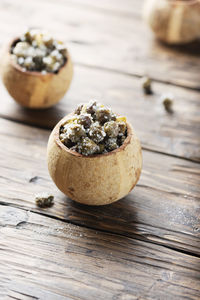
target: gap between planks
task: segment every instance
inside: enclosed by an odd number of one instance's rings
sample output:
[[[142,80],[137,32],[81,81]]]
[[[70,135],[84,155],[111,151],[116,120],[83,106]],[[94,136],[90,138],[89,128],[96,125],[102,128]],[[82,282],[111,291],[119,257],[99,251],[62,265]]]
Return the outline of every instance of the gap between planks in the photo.
[[[20,299],[22,294],[29,295],[39,299],[94,299],[97,295],[98,299],[156,299],[163,299],[167,294],[169,299],[181,299],[186,297],[190,299],[199,299],[199,259],[151,244],[147,245],[143,242],[107,233],[99,232],[77,226],[46,218],[37,214],[22,212],[19,208],[2,208],[3,218],[7,226],[1,227],[3,238],[1,257],[3,274],[3,283],[7,283],[5,293]],[[16,218],[12,220],[5,217],[10,211]],[[27,222],[16,228],[16,225],[23,219]]]
[[[118,233],[98,228],[94,228],[90,226],[87,226],[83,224],[60,218],[58,216],[54,215],[55,216],[51,215],[45,213],[45,210],[39,212],[31,209],[27,209],[23,207],[9,203],[1,201],[0,200],[0,205],[5,206],[16,208],[24,211],[33,213],[38,215],[59,221],[61,221],[65,223],[77,226],[82,228],[86,228],[97,232],[98,231],[104,233],[106,233],[117,236],[126,237],[130,239],[131,240],[135,240],[142,241],[147,243],[156,245],[175,251],[184,254],[194,257],[200,258],[200,255],[181,249],[176,248],[171,246],[165,245],[161,243],[150,240],[148,240],[138,234],[135,234],[132,236],[125,234]],[[18,223],[15,227],[19,227],[25,223],[27,221],[23,221]]]
[[[98,70],[112,73],[126,76],[136,78],[142,78],[146,75],[145,74],[141,75],[138,73],[127,72],[120,70],[102,66],[85,64],[85,63],[76,62],[74,65],[84,67],[90,69]],[[189,90],[196,91],[200,92],[200,87],[186,86],[182,84],[177,83],[169,80],[165,80],[159,79],[155,77],[151,76],[152,81],[156,83],[160,83],[177,87],[183,88]]]
[[[37,125],[28,123],[26,121],[15,119],[10,117],[10,118],[0,114],[0,118],[6,120],[16,123],[24,125],[31,127],[45,130],[50,131],[52,130],[52,128],[47,126],[44,126],[36,124]],[[162,155],[166,155],[167,156],[176,158],[181,159],[192,162],[200,164],[200,161],[198,161],[194,159],[181,156],[173,154],[167,153],[160,151],[156,150],[143,146],[142,145],[142,150],[149,151],[147,152],[157,153]]]
[[[155,75],[158,79],[162,78],[167,81],[173,78],[178,85],[188,86],[195,88],[199,88],[197,64],[198,50],[198,44],[191,52],[190,46],[185,48],[169,48],[160,43],[157,43],[147,32],[148,32],[143,23],[140,19],[134,17],[123,19],[119,15],[106,14],[100,10],[105,5],[99,4],[95,5],[89,0],[89,5],[87,0],[83,3],[79,0],[67,2],[62,1],[60,5],[53,5],[52,0],[48,5],[50,22],[45,18],[39,19],[37,12],[47,8],[47,0],[41,1],[30,1],[30,7],[17,1],[13,6],[13,2],[7,9],[2,4],[3,14],[5,11],[5,21],[7,12],[11,16],[13,9],[18,9],[22,17],[24,12],[28,14],[30,9],[32,13],[29,20],[31,24],[35,23],[42,28],[48,23],[49,27],[53,32],[57,27],[64,37],[68,31],[68,42],[72,47],[76,62],[86,62],[92,65],[96,65],[114,68],[135,73],[135,71],[141,75],[147,73]],[[7,23],[6,31],[2,32],[2,37],[1,42],[4,43],[4,39],[3,35],[7,36],[14,32],[12,23]],[[124,8],[121,3],[111,3],[111,10],[126,12],[128,9]],[[141,11],[141,4],[138,8],[137,0],[134,2],[129,2],[131,6],[125,5],[131,11]],[[16,26],[16,32],[21,30],[22,26],[18,21],[18,17],[13,15],[13,22]],[[86,26],[82,29],[90,34],[84,34],[79,34],[79,28],[82,23]],[[110,52],[110,49],[116,48],[116,44],[120,46],[117,53]],[[66,8],[69,10],[69,15],[59,13]],[[125,45],[121,46],[121,34],[125,40]],[[102,54],[99,56],[94,53],[99,50]],[[169,71],[164,73],[161,65]],[[115,29],[120,23],[120,32]],[[104,50],[104,44],[107,44],[107,51]],[[145,41],[147,49],[143,51]],[[97,9],[90,11],[94,5]],[[138,56],[139,48],[142,53]],[[148,39],[143,41],[142,36]],[[191,65],[191,72],[188,70]],[[81,5],[81,9],[77,8]],[[109,39],[106,35],[110,35]],[[60,14],[58,19],[57,14]],[[73,19],[70,18],[73,14]],[[157,61],[157,66],[154,65]],[[102,26],[97,25],[102,24]]]
[[[134,18],[141,19],[142,4],[139,4],[139,7],[137,7],[136,11],[132,11],[128,10],[129,9],[123,11],[114,9],[114,7],[110,8],[105,8],[105,5],[102,5],[98,6],[92,5],[95,3],[87,2],[89,3],[80,2],[83,0],[77,0],[73,1],[69,0],[62,0],[58,3],[64,6],[67,4],[69,5],[69,4],[75,7],[80,8],[80,7],[84,9],[85,8],[91,10],[95,12],[101,12],[106,14],[120,17],[125,18]],[[43,0],[43,1],[48,3],[51,2],[51,3],[55,3],[55,1],[53,0]],[[118,5],[117,3],[116,7]]]
[[[54,207],[50,210],[45,211],[45,213],[85,225],[122,234],[123,235],[132,236],[139,235],[150,241],[156,242],[185,251],[192,252],[200,256],[198,238],[199,226],[198,183],[199,165],[191,162],[187,162],[183,160],[165,156],[144,151],[144,168],[140,182],[133,193],[129,194],[125,199],[114,204],[103,208],[89,207],[82,206],[68,199],[56,189],[49,177],[43,158],[46,152],[46,145],[48,137],[48,132],[40,130],[27,126],[15,124],[15,134],[8,136],[6,132],[13,127],[13,122],[9,122],[2,119],[1,122],[2,133],[1,166],[5,176],[0,176],[1,191],[0,196],[3,202],[8,202],[14,205],[19,205],[28,210],[41,211],[34,206],[33,195],[47,189],[54,193],[56,200]],[[159,164],[154,164],[153,161],[163,161],[163,165],[161,169]],[[8,161],[5,161],[4,153],[7,153]],[[28,185],[26,191],[24,191],[24,185]],[[20,200],[17,196],[21,190]],[[37,156],[33,155],[37,148]],[[15,150],[11,145],[16,144]],[[25,149],[22,155],[22,149]],[[10,186],[9,190],[6,189]]]

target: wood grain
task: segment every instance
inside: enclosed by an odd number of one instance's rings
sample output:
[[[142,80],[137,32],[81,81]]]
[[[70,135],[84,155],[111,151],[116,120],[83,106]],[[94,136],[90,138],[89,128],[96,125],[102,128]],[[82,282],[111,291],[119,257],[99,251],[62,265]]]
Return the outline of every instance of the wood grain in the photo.
[[[37,129],[5,120],[0,119],[0,138],[1,142],[0,153],[0,166],[1,170],[0,181],[0,202],[49,215],[67,221],[84,226],[120,234],[177,249],[197,255],[200,255],[200,247],[199,243],[200,231],[200,218],[199,179],[200,171],[199,164],[176,158],[147,151],[143,151],[143,169],[141,178],[137,186],[127,197],[120,201],[111,205],[100,207],[90,207],[78,204],[70,200],[59,192],[49,177],[46,164],[46,145],[49,134],[48,130]],[[52,192],[55,196],[55,204],[51,209],[41,210],[35,206],[34,195],[43,191]]]
[[[15,103],[0,83],[0,284],[0,299],[90,300],[161,300],[200,299],[200,179],[200,151],[199,78],[200,60],[199,56],[200,46],[198,42],[182,47],[169,47],[156,41],[141,19],[142,0],[103,0],[99,1],[87,0],[1,0],[0,5],[0,47],[5,45],[10,39],[18,35],[28,26],[45,27],[66,41],[75,65],[75,76],[70,91],[56,107],[44,111],[32,111],[22,108]],[[50,130],[63,116],[72,111],[78,103],[87,101],[91,98],[96,98],[113,108],[116,112],[126,115],[134,127],[143,144],[143,170],[141,178],[135,189],[121,201],[108,206],[98,207],[89,207],[74,202],[59,192],[48,175],[46,160],[46,147]],[[45,191],[50,192],[55,195],[55,205],[48,209],[39,209],[35,204],[35,194]],[[154,95],[144,96],[141,89],[140,77],[147,73],[155,80],[153,87]],[[164,111],[160,102],[160,95],[167,92],[174,94],[174,113],[170,115]]]
[[[163,81],[191,88],[200,89],[199,78],[200,59],[199,57],[200,43],[198,42],[182,47],[169,47],[156,41],[155,39],[141,19],[140,15],[141,5],[138,0],[130,1],[127,0],[120,5],[117,14],[113,4],[107,4],[108,9],[103,9],[105,1],[100,5],[91,4],[91,1],[60,1],[34,0],[28,1],[14,0],[16,1],[6,0],[0,2],[0,18],[2,26],[0,26],[1,44],[5,44],[8,39],[19,34],[27,26],[38,26],[47,28],[54,33],[60,35],[67,43],[73,59],[77,63],[95,67],[109,69],[132,75],[141,76],[147,72],[153,78],[159,81]],[[123,11],[121,14],[119,11],[123,5],[129,13],[136,11],[135,16],[129,15]],[[49,12],[46,14],[42,13],[45,11]]]
[[[199,93],[170,85],[154,83],[153,87],[155,94],[151,96],[144,96],[139,79],[102,70],[93,70],[83,67],[75,66],[74,79],[70,91],[56,107],[45,111],[34,111],[23,109],[14,102],[1,84],[0,89],[1,105],[0,116],[25,123],[39,126],[47,128],[52,128],[63,117],[72,111],[79,103],[88,101],[92,98],[96,98],[108,105],[115,111],[128,117],[140,139],[144,148],[186,158],[191,160],[200,161],[200,110]],[[165,112],[160,100],[161,94],[171,92],[174,96],[174,112],[172,115]]]
[[[104,0],[99,1],[87,0],[83,0],[85,1],[79,0],[72,0],[71,3],[75,4],[76,3],[79,9],[80,7],[84,8],[87,7],[88,9],[93,10],[102,11],[106,14],[112,14],[126,17],[134,18],[141,17],[141,13],[144,1],[130,0],[126,0],[122,2],[121,0],[108,0],[110,1]],[[61,0],[59,1],[63,3],[62,4],[68,5],[70,2],[70,0]],[[49,0],[45,0],[43,1],[47,1]],[[53,1],[55,0],[50,0]]]
[[[199,299],[200,295],[199,285],[200,279],[200,258],[193,257],[159,246],[117,235],[97,231],[68,224],[39,215],[14,208],[4,206],[0,206],[0,262],[1,266],[0,277],[0,285],[4,285],[4,290],[0,290],[0,298],[13,299],[53,299],[57,300],[72,299],[116,299],[120,300],[141,299]]]

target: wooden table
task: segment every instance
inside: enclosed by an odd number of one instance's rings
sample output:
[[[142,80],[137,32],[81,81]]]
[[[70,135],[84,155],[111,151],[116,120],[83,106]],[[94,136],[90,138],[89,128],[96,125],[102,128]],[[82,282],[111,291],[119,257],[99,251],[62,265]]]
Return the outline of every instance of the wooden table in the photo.
[[[14,102],[1,83],[0,90],[0,299],[43,299],[47,300],[80,299],[127,300],[138,299],[200,299],[200,190],[199,186],[200,138],[199,106],[200,100],[200,42],[183,47],[169,47],[158,42],[141,20],[141,0],[28,0],[0,0],[0,43],[2,47],[9,39],[23,31],[26,26],[38,26],[45,27],[66,41],[75,65],[75,73],[70,91],[58,105],[45,111],[34,111],[23,109]],[[114,204],[103,207],[88,207],[75,203],[59,192],[49,177],[46,164],[46,146],[50,131],[59,119],[71,111],[78,103],[86,101],[94,97],[112,107],[114,111],[126,115],[134,127],[141,140],[143,148],[143,170],[141,178],[135,189],[124,199]],[[43,191],[52,192],[55,197],[55,205],[48,209],[39,209],[35,204],[34,195]],[[146,97],[142,92],[140,79],[147,72],[154,80],[154,94]],[[174,114],[166,113],[160,103],[160,96],[166,92],[174,93]]]

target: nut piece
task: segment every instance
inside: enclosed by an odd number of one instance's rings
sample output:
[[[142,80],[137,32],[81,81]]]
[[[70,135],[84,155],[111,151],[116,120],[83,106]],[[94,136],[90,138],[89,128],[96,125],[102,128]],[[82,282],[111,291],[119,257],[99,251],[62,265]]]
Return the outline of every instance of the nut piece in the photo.
[[[99,122],[94,122],[91,126],[89,130],[89,135],[92,140],[96,143],[100,143],[102,140],[103,142],[103,140],[106,135],[106,134],[103,129],[100,125]]]
[[[100,107],[97,111],[96,109],[95,117],[97,121],[100,121],[98,122],[102,125],[106,122],[110,121],[112,118],[113,117],[114,119],[114,116],[111,111],[110,109],[104,107]]]
[[[112,137],[117,137],[119,133],[119,124],[117,122],[113,121],[108,121],[110,122],[106,122],[104,125],[104,130],[107,135],[107,136]]]
[[[100,148],[99,147],[95,142],[87,137],[83,138],[82,138],[80,142],[78,142],[77,147],[77,151],[82,154],[86,156],[94,154],[99,152]]]
[[[97,106],[97,102],[94,100],[93,100],[89,102],[87,106],[86,104],[86,111],[87,113],[92,115],[96,112]]]
[[[107,151],[112,151],[118,148],[119,147],[117,143],[117,138],[112,138],[114,137],[110,138],[107,140],[106,140],[105,144]]]
[[[46,208],[50,207],[54,205],[54,196],[48,193],[44,193],[46,192],[38,194],[37,194],[35,198],[36,205],[41,208]]]
[[[124,142],[126,138],[126,136],[124,135],[118,138],[118,143],[120,147]]]
[[[83,107],[83,104],[81,104],[75,109],[74,114],[80,115],[81,111]]]
[[[87,128],[85,129],[89,128],[92,123],[92,119],[90,115],[88,114],[83,114],[81,115],[80,115],[77,121],[78,123],[84,126],[84,128]]]
[[[79,140],[86,135],[84,128],[81,124],[73,123],[69,123],[66,127],[67,132],[66,137],[72,141],[74,143],[79,142],[77,141],[81,141]]]

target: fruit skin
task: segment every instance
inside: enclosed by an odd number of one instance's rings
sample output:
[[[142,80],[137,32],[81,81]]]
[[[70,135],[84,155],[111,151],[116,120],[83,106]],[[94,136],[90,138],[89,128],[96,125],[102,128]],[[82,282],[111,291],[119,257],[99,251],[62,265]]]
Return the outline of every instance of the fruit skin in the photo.
[[[171,44],[183,44],[191,42],[199,38],[200,36],[200,2],[197,0],[184,1],[174,0],[146,0],[144,4],[143,11],[143,15],[144,19],[153,31],[157,37],[157,38],[166,43]]]
[[[103,205],[112,203],[124,197],[133,189],[140,177],[142,166],[142,155],[140,142],[135,134],[131,125],[127,122],[128,135],[122,146],[115,150],[109,153],[89,156],[84,156],[67,148],[59,139],[59,130],[69,116],[65,116],[54,128],[49,138],[47,152],[48,167],[50,175],[57,186],[62,192],[72,199],[80,203],[91,205]]]
[[[17,64],[13,61],[10,52],[10,46],[18,39],[15,39],[10,45],[3,55],[1,67],[1,74],[3,82],[9,93],[18,103],[25,107],[36,109],[47,108],[52,106],[56,104],[64,95],[69,88],[72,79],[73,73],[73,67],[70,55],[67,52],[67,59],[65,64],[59,69],[58,73],[49,73],[43,74],[40,72],[25,71]]]

